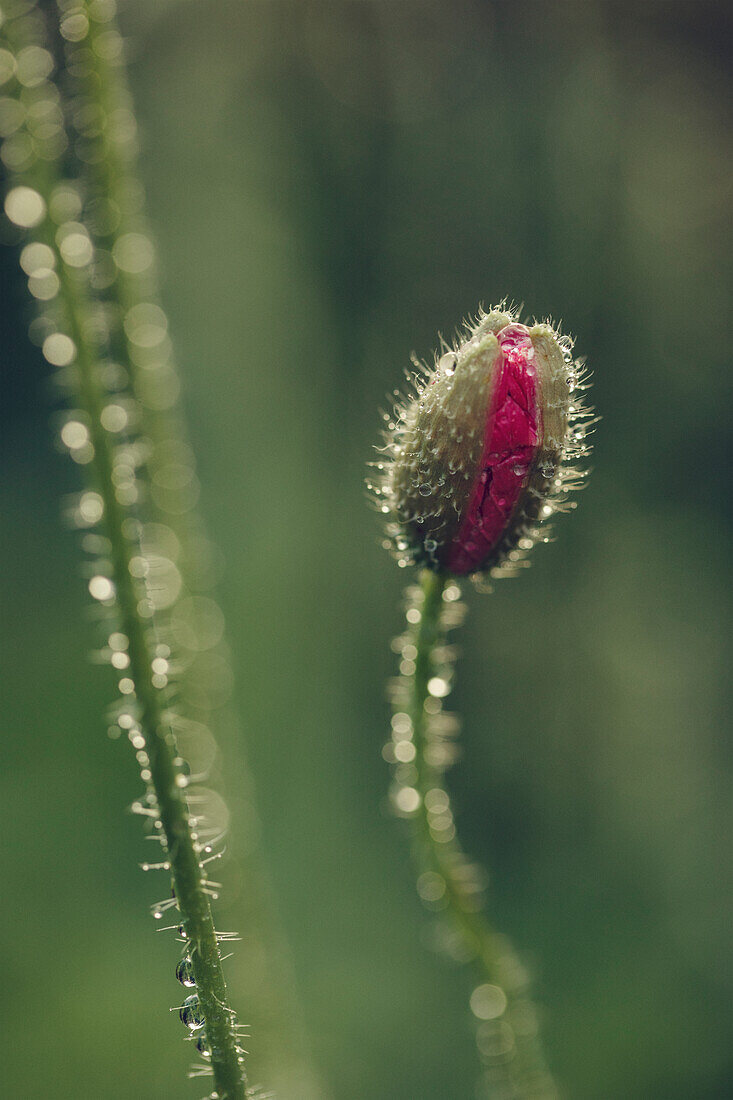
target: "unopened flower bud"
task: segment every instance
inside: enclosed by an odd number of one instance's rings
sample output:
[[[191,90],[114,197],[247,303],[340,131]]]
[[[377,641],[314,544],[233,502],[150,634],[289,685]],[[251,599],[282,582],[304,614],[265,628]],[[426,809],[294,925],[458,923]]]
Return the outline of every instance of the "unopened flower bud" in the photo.
[[[416,394],[395,413],[387,439],[387,461],[376,464],[383,474],[374,491],[382,511],[388,516],[388,533],[401,565],[417,562],[458,575],[506,572],[519,563],[539,535],[541,525],[552,513],[569,508],[568,492],[581,484],[582,472],[569,465],[588,450],[585,441],[588,412],[582,407],[580,377],[583,369],[572,358],[572,345],[548,324],[521,325],[511,312],[499,308],[481,316],[462,342],[442,356],[417,384]]]

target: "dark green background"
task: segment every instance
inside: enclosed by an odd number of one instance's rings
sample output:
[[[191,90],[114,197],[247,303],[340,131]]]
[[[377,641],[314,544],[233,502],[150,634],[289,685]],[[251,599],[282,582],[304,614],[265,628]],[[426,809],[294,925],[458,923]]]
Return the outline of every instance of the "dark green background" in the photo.
[[[575,514],[558,522],[558,541],[536,551],[531,571],[485,597],[471,593],[455,702],[464,717],[464,757],[450,777],[465,847],[491,869],[490,909],[533,966],[551,1062],[573,1100],[710,1100],[730,1095],[730,757],[724,698],[730,351],[727,105],[730,26],[722,3],[269,2],[127,1],[120,12],[143,137],[142,165],[202,484],[201,508],[227,563],[220,595],[228,618],[242,730],[258,793],[264,848],[289,942],[312,1053],[332,1100],[460,1100],[473,1095],[476,1066],[466,1003],[467,977],[427,951],[402,828],[385,813],[386,683],[403,576],[379,546],[379,524],[364,502],[363,477],[385,393],[401,383],[411,349],[423,357],[468,314],[507,295],[535,315],[560,317],[595,374],[593,398],[601,414],[592,477]],[[2,681],[3,1093],[16,1098],[199,1098],[205,1087],[183,1080],[190,1051],[180,1041],[172,941],[155,934],[146,908],[166,889],[135,867],[150,854],[137,820],[124,813],[140,788],[128,744],[107,741],[103,717],[113,680],[86,659],[95,641],[75,538],[59,522],[61,498],[78,487],[78,471],[53,451],[46,368],[24,335],[29,311],[14,249],[1,250],[3,393],[0,580],[3,627]],[[242,746],[224,737],[224,782],[234,821],[231,850],[243,843],[236,774]],[[233,863],[226,869],[221,924],[242,929],[246,889]],[[248,1044],[255,1074],[265,1085],[278,1077],[254,1031]],[[233,1001],[248,1020],[248,975],[234,959],[229,970]],[[297,1088],[279,1100],[307,1100]]]

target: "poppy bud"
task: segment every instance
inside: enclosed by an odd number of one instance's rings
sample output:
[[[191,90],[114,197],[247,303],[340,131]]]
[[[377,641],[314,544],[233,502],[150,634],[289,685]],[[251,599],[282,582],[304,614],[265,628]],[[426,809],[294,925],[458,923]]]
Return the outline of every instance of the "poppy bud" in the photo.
[[[568,464],[587,450],[584,442],[588,415],[578,395],[581,366],[572,360],[572,344],[547,324],[521,325],[511,312],[500,308],[480,316],[463,341],[440,358],[417,383],[417,393],[396,412],[390,424],[381,483],[373,487],[383,512],[389,516],[388,534],[401,564],[419,563],[457,575],[505,573],[518,564],[539,536],[539,525],[553,513],[571,506],[567,500],[568,490],[579,487],[582,474]]]

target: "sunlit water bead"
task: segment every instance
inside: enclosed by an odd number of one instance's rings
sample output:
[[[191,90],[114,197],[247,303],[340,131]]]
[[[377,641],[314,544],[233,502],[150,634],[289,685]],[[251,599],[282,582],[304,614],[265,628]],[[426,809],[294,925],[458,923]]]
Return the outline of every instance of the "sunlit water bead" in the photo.
[[[395,810],[400,816],[411,817],[417,812],[421,804],[421,797],[419,792],[414,786],[408,785],[404,785],[397,783],[394,787],[391,793],[392,800]]]
[[[83,206],[82,196],[79,187],[71,181],[65,181],[56,185],[51,193],[49,204],[49,214],[52,221],[59,227],[67,223],[76,222],[81,217]]]
[[[71,42],[78,42],[83,40],[87,36],[89,29],[89,21],[85,13],[80,10],[75,10],[72,8],[70,14],[62,15],[60,22],[60,30],[62,37]]]
[[[92,490],[80,494],[77,499],[76,505],[70,510],[69,517],[74,526],[81,528],[87,528],[95,526],[102,518],[104,514],[104,503],[100,494]]]
[[[508,1002],[507,995],[501,987],[495,984],[483,983],[475,988],[471,994],[470,1003],[471,1010],[476,1019],[482,1021],[494,1020],[502,1016],[507,1008]]]
[[[97,574],[91,578],[88,584],[88,589],[91,597],[103,604],[108,604],[113,602],[115,598],[116,592],[114,584],[109,578],[100,574]]]
[[[33,88],[43,85],[54,70],[54,59],[49,51],[40,46],[32,44],[19,49],[15,57],[15,77],[24,88]]]
[[[159,348],[167,339],[168,322],[164,311],[156,304],[149,302],[140,302],[128,310],[124,315],[123,324],[126,335],[131,344],[139,348],[146,349]]]
[[[87,447],[90,442],[90,434],[87,425],[80,419],[76,415],[72,414],[63,425],[60,430],[60,439],[64,446],[71,451],[79,450]]]
[[[195,980],[192,960],[188,956],[184,956],[177,965],[176,970],[176,978],[181,984],[187,987],[194,987],[196,984]]]
[[[128,276],[139,276],[153,269],[155,261],[155,252],[152,242],[145,234],[138,232],[124,232],[116,238],[112,247],[111,256],[117,270]]]
[[[9,220],[18,227],[25,229],[35,228],[42,222],[46,214],[46,204],[42,196],[34,189],[24,185],[20,185],[13,188],[7,193],[4,203],[5,212]]]
[[[208,1061],[213,1057],[206,1033],[204,1028],[200,1033],[196,1035],[194,1042],[197,1050],[201,1057]]]
[[[119,504],[126,508],[136,503],[139,498],[139,488],[137,480],[136,461],[137,456],[128,446],[115,451],[111,475],[115,496]]]
[[[61,443],[66,447],[70,456],[74,462],[80,465],[86,465],[93,461],[95,452],[89,431],[86,425],[79,420],[71,419],[62,428],[60,434]]]
[[[129,667],[130,663],[130,658],[127,652],[121,651],[113,651],[110,655],[109,660],[113,668],[119,671],[123,670]]]
[[[63,261],[68,267],[81,268],[90,264],[93,258],[93,246],[87,230],[83,224],[73,221],[66,221],[56,231],[56,243]]]
[[[113,434],[119,433],[123,431],[127,428],[130,421],[130,412],[128,404],[122,399],[106,404],[101,412],[100,417],[101,423],[105,430]]]
[[[445,908],[448,903],[446,881],[442,875],[433,871],[426,871],[418,877],[416,885],[418,894],[425,905],[430,909],[437,910]]]
[[[448,680],[445,676],[432,676],[427,685],[428,694],[434,699],[442,699],[448,696],[451,690],[451,686]]]
[[[192,1031],[196,1031],[204,1027],[205,1021],[201,1008],[198,996],[194,993],[185,1000],[179,1011],[179,1016],[183,1024]]]
[[[45,359],[52,365],[58,367],[65,367],[74,362],[77,352],[75,343],[66,333],[56,331],[46,336],[42,345],[42,352]]]
[[[56,257],[54,252],[48,245],[38,242],[31,242],[22,249],[20,256],[20,264],[28,279],[29,290],[36,299],[43,301],[51,300],[58,292],[60,285],[59,279],[55,271]]]

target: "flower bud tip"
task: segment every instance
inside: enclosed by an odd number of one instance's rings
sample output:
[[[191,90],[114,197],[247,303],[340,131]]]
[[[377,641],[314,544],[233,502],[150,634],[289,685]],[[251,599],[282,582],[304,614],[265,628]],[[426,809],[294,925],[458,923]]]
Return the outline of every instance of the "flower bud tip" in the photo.
[[[401,566],[417,563],[455,575],[503,576],[517,570],[551,515],[568,507],[568,494],[582,485],[583,474],[573,463],[586,454],[590,412],[582,405],[582,364],[572,358],[572,340],[559,334],[550,323],[521,324],[512,310],[502,306],[480,315],[453,347],[445,351],[415,379],[414,391],[389,420],[382,461],[376,464],[379,477],[369,486],[380,511],[386,516],[389,543]]]

